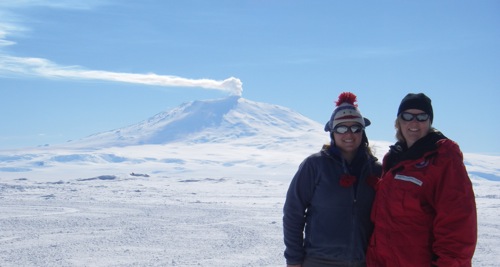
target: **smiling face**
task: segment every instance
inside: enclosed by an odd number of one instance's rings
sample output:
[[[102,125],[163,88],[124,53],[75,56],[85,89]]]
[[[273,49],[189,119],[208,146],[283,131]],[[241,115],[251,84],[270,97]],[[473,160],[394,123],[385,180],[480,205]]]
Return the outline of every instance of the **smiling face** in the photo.
[[[353,159],[362,141],[362,136],[363,130],[362,130],[354,134],[350,129],[346,132],[341,134],[333,131],[334,141],[336,146],[341,152],[343,158],[349,161]],[[353,125],[358,125],[362,128],[360,124],[356,122],[343,122],[335,127],[343,126],[347,126],[349,127]]]
[[[397,126],[409,149],[416,141],[417,141],[428,134],[431,128],[431,123],[429,119],[422,121],[418,121],[415,116],[412,120],[408,121],[404,120],[400,115],[397,120]],[[418,109],[408,109],[403,112],[409,113],[415,115],[420,114],[425,112]]]

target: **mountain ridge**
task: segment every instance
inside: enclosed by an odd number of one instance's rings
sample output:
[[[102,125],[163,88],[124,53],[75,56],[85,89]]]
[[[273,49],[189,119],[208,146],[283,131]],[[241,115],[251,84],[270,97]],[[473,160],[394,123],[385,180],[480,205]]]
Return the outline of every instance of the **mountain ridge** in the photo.
[[[198,100],[184,103],[177,107],[157,114],[141,122],[124,127],[91,135],[78,140],[70,141],[63,146],[76,147],[120,147],[136,145],[159,144],[166,144],[174,142],[199,143],[216,143],[236,141],[241,138],[250,139],[257,143],[262,140],[259,136],[263,135],[268,139],[282,140],[297,138],[304,134],[313,134],[325,137],[325,133],[320,130],[322,126],[318,123],[290,109],[276,105],[252,101],[238,96],[231,96],[226,98],[207,100]]]

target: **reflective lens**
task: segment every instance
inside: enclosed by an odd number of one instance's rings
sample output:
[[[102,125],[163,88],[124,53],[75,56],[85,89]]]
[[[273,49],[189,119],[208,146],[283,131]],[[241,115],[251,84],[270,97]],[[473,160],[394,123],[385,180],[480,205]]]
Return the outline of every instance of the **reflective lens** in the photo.
[[[402,120],[406,121],[410,121],[414,120],[415,117],[417,121],[422,122],[426,121],[428,120],[430,116],[426,113],[414,114],[406,112],[402,112],[401,115]]]
[[[332,130],[336,133],[341,134],[348,133],[346,132],[350,131],[353,133],[360,133],[363,129],[364,128],[360,125],[355,125],[349,126],[341,125],[336,127]]]

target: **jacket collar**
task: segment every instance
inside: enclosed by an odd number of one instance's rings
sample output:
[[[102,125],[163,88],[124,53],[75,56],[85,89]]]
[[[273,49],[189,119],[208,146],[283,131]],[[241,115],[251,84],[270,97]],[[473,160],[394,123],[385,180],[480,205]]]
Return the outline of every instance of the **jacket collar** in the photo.
[[[389,151],[386,157],[384,170],[387,170],[396,165],[400,162],[407,160],[415,160],[421,158],[423,158],[426,153],[437,150],[437,141],[448,138],[440,132],[436,131],[435,132],[431,132],[424,137],[415,142],[412,147],[408,148],[405,142],[398,142],[391,146]]]

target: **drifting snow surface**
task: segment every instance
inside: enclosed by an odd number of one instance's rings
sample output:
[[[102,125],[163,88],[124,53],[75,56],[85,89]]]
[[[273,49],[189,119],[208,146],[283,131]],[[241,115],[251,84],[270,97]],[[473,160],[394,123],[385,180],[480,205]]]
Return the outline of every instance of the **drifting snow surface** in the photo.
[[[189,103],[171,111],[159,114],[144,122],[117,130],[99,134],[60,146],[18,150],[0,151],[0,266],[284,266],[282,234],[282,209],[288,185],[300,162],[311,153],[317,152],[328,139],[328,135],[322,132],[323,125],[285,108],[232,97],[227,99]],[[465,153],[465,162],[475,189],[479,223],[479,238],[473,266],[498,266],[500,237],[500,168],[500,157]],[[371,141],[379,158],[387,151],[389,142]]]

